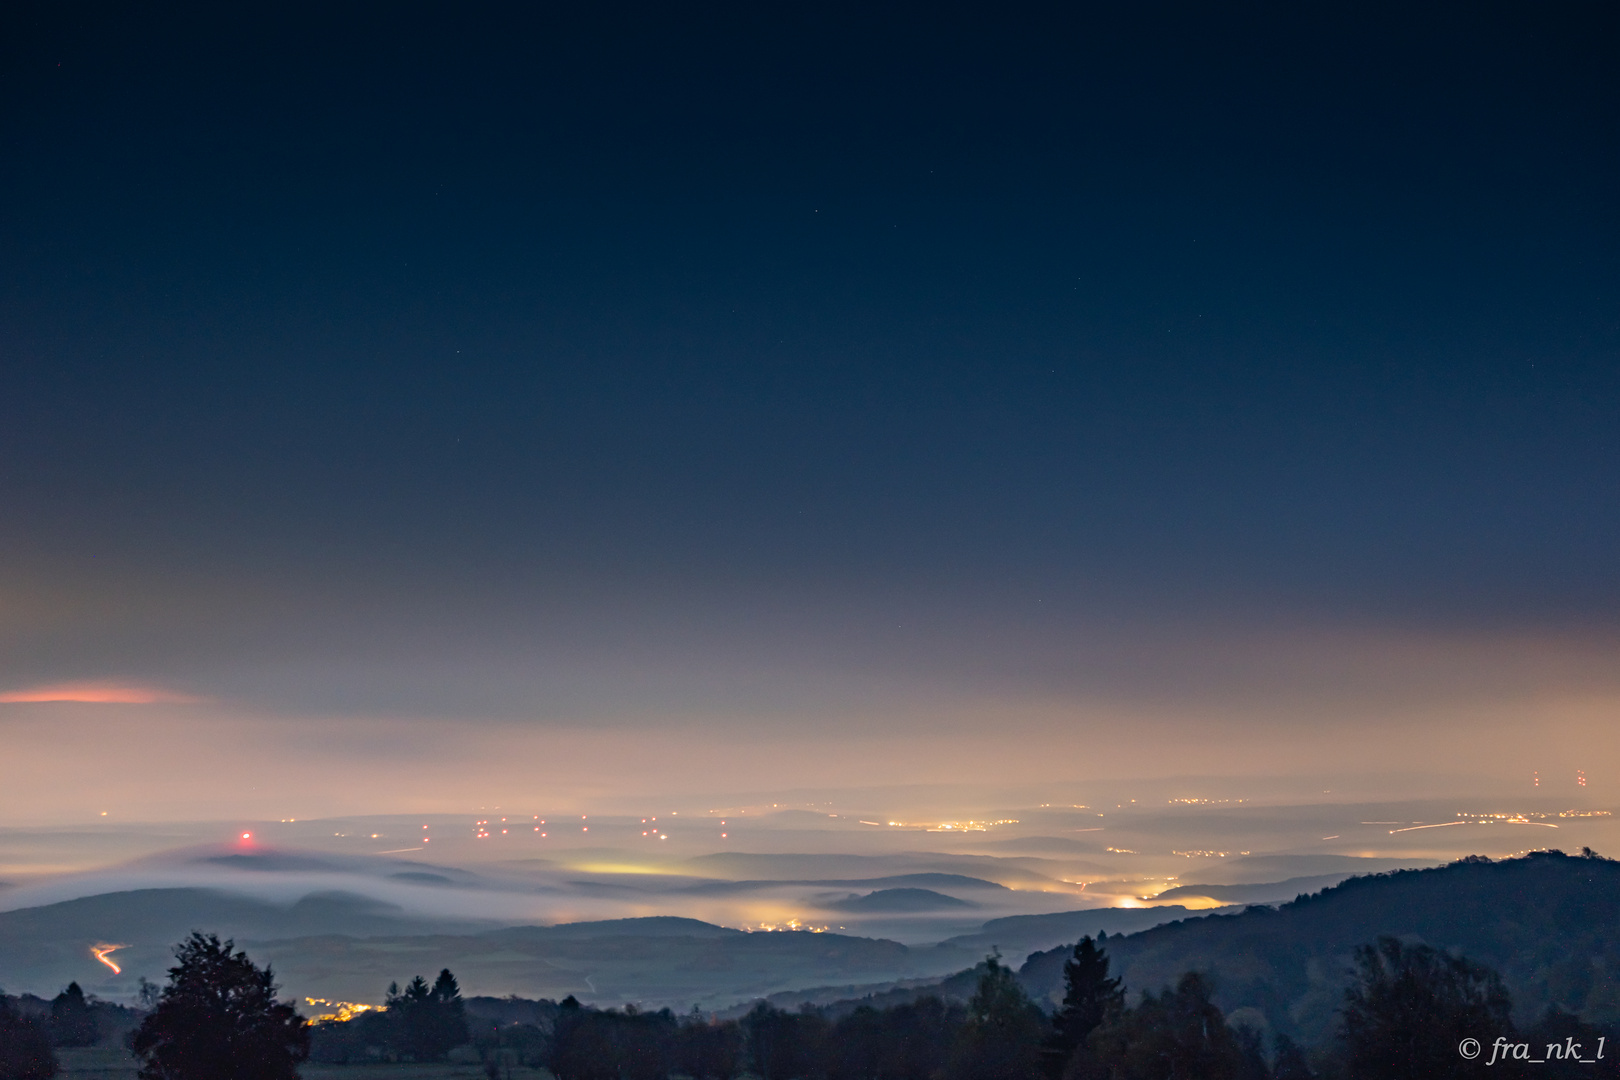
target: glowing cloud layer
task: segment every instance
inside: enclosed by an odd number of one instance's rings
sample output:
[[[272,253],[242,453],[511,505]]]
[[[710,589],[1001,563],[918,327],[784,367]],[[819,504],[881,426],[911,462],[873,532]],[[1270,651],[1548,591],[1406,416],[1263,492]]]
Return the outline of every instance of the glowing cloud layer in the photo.
[[[202,699],[154,687],[119,683],[81,682],[44,685],[0,694],[0,703],[10,704],[64,702],[114,704],[181,704],[196,703]]]

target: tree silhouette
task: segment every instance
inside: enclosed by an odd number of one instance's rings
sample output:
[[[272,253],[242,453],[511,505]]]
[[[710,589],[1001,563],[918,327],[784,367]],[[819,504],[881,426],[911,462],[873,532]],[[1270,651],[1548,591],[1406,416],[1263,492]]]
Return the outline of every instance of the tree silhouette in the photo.
[[[673,1052],[673,1058],[677,1071],[696,1080],[729,1080],[739,1072],[742,1054],[742,1030],[735,1021],[710,1021],[696,1012],[683,1022],[676,1033]]]
[[[668,1009],[644,1013],[629,1005],[622,1011],[583,1007],[570,995],[558,1008],[550,1067],[559,1080],[663,1080],[674,1067],[680,1045],[678,1022]],[[693,1077],[703,1074],[689,1071]]]
[[[965,1014],[959,1005],[948,1005],[937,996],[924,996],[914,1001],[879,1010],[863,1004],[836,1022],[830,1042],[831,1053],[827,1071],[830,1080],[933,1080],[942,1074],[950,1059],[952,1048]]]
[[[571,994],[560,1003],[554,1031],[554,1043],[549,1068],[561,1080],[613,1080],[614,1075],[611,1071],[611,1049],[600,1026],[592,1022],[592,1010],[588,1010]]]
[[[1613,1030],[1605,1030],[1553,1005],[1529,1030],[1522,1033],[1521,1039],[1530,1044],[1532,1056],[1543,1059],[1545,1065],[1535,1068],[1535,1076],[1549,1080],[1579,1076],[1585,1080],[1614,1080],[1620,1076],[1620,1056],[1613,1051],[1620,1042]],[[1602,1059],[1594,1057],[1600,1048],[1606,1048]]]
[[[46,1029],[31,1018],[20,1015],[13,1007],[9,999],[0,993],[0,1080],[49,1080],[57,1074],[58,1066]]]
[[[1091,1033],[1122,1010],[1125,997],[1120,978],[1109,978],[1109,961],[1106,950],[1088,935],[1075,944],[1073,955],[1064,965],[1065,995],[1062,1004],[1051,1020],[1054,1030],[1044,1051],[1048,1074],[1055,1077],[1062,1076],[1068,1063],[1082,1050],[1090,1057],[1087,1040]]]
[[[1275,1080],[1264,1054],[1264,1041],[1260,1030],[1248,1025],[1235,1025],[1231,1027],[1237,1061],[1234,1075],[1237,1080]]]
[[[1091,1041],[1098,1058],[1111,1069],[1116,1080],[1167,1080],[1192,1076],[1204,1080],[1235,1080],[1243,1073],[1244,1055],[1220,1009],[1212,1002],[1209,982],[1195,971],[1182,975],[1174,990],[1167,989],[1157,996],[1147,992],[1138,1006],[1123,1012],[1094,1032]]]
[[[422,976],[416,976],[401,993],[394,984],[390,986],[386,1002],[394,1051],[420,1062],[443,1060],[451,1049],[471,1041],[463,1002],[456,979],[448,969],[443,969],[431,988]]]
[[[828,1022],[815,1012],[788,1013],[761,1001],[741,1021],[753,1072],[765,1080],[788,1080],[819,1075],[827,1055]]]
[[[1001,963],[998,953],[987,958],[975,993],[968,1003],[967,1013],[948,1072],[952,1080],[1030,1080],[1041,1075],[1041,1049],[1048,1031],[1045,1017],[1029,998],[1010,968]]]
[[[234,941],[221,942],[217,935],[195,932],[174,951],[179,964],[169,970],[169,980],[156,1006],[136,1031],[131,1047],[142,1062],[140,1080],[297,1080],[297,1065],[308,1056],[309,1040],[306,1021],[298,1016],[291,1005],[277,1002],[271,968],[258,969],[243,952],[232,953]]]
[[[1273,1043],[1274,1057],[1272,1067],[1272,1080],[1315,1080],[1315,1074],[1303,1049],[1286,1035],[1280,1033],[1274,1036]]]
[[[49,1027],[52,1041],[55,1045],[76,1047],[93,1045],[100,1039],[96,1022],[81,988],[76,982],[70,982],[67,988],[51,1002]]]
[[[1383,937],[1356,950],[1352,986],[1346,991],[1341,1033],[1348,1075],[1354,1080],[1442,1080],[1453,1077],[1502,1075],[1501,1063],[1493,1070],[1483,1056],[1470,1061],[1457,1052],[1462,1039],[1472,1038],[1489,1047],[1498,1036],[1512,1036],[1511,1003],[1498,973],[1425,945],[1405,945],[1393,938]]]

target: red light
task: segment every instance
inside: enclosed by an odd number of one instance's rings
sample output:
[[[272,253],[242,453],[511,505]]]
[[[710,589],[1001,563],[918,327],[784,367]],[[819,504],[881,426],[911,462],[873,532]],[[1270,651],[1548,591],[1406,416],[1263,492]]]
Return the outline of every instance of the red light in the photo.
[[[245,832],[241,834],[241,840],[251,840],[251,832]]]

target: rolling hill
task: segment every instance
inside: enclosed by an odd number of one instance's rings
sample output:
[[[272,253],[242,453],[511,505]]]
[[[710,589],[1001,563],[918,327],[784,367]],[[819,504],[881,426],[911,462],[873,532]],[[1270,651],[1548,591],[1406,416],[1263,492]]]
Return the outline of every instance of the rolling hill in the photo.
[[[1107,942],[1116,967],[1132,994],[1169,985],[1185,970],[1200,970],[1214,977],[1217,1003],[1230,1014],[1240,1009],[1242,1019],[1313,1043],[1326,1038],[1341,1000],[1354,948],[1385,934],[1455,951],[1501,972],[1514,999],[1516,1016],[1530,1021],[1552,1003],[1601,1025],[1620,1021],[1620,861],[1541,851],[1503,862],[1473,858],[1442,867],[1360,876],[1277,907],[1252,907],[1240,913],[1187,918]],[[1034,996],[1049,1001],[1062,994],[1062,964],[1070,949],[1063,947],[1030,957],[1019,975]]]

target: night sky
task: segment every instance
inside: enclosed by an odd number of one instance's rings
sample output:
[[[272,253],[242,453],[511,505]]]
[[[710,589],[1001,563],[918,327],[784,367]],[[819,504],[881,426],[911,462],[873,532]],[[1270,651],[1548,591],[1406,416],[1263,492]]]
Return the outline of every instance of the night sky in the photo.
[[[1359,5],[219,5],[206,9],[14,3],[0,17],[0,693],[0,812],[189,814],[448,807],[541,785],[571,793],[1330,771],[1469,772],[1516,784],[1534,766],[1615,782],[1620,640],[1620,17],[1612,3]]]

